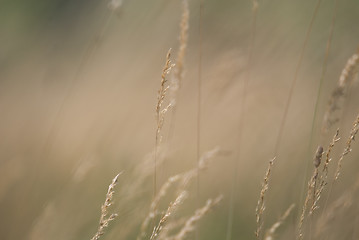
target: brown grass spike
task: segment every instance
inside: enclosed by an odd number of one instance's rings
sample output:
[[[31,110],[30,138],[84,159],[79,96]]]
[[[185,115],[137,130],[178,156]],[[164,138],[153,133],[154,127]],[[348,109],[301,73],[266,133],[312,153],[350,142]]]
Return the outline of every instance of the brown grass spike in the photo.
[[[166,105],[168,106],[163,107],[164,100],[166,96],[168,89],[169,89],[167,77],[171,70],[174,66],[171,62],[170,58],[171,54],[171,50],[170,48],[166,56],[166,60],[165,65],[162,72],[161,78],[160,89],[158,90],[158,94],[156,108],[156,117],[157,127],[155,141],[155,146],[154,169],[154,197],[156,196],[157,190],[157,154],[158,150],[161,140],[161,130],[163,126],[166,112],[168,111],[171,106],[171,104]]]
[[[185,191],[184,191],[179,194],[174,202],[170,204],[166,212],[160,220],[157,226],[154,228],[151,236],[150,239],[151,240],[157,239],[160,233],[164,226],[167,222],[169,218],[177,209],[183,202],[186,197],[187,197],[188,193]]]
[[[324,189],[327,184],[328,172],[328,168],[331,161],[331,159],[330,155],[336,142],[337,142],[341,139],[337,136],[339,135],[339,129],[338,129],[327,149],[325,153],[325,162],[324,162],[322,170],[319,175],[318,180],[319,178],[318,188],[315,188],[314,191],[313,202],[309,213],[311,216],[318,207],[318,203],[321,197],[321,195]]]
[[[108,227],[109,223],[115,219],[118,215],[116,214],[112,214],[108,217],[108,208],[113,204],[112,200],[115,186],[117,185],[118,179],[121,173],[119,173],[114,178],[109,186],[104,204],[101,207],[101,213],[98,230],[97,231],[95,235],[90,239],[93,240],[98,240],[105,233],[104,229]]]
[[[341,168],[342,167],[342,163],[345,156],[350,153],[352,149],[351,148],[352,143],[355,139],[355,137],[359,130],[359,114],[353,124],[352,128],[350,132],[350,135],[347,141],[346,146],[344,150],[339,159],[337,167],[335,174],[335,181],[337,181],[339,177]]]
[[[273,158],[273,159],[269,161],[269,165],[268,167],[263,181],[261,190],[256,209],[256,218],[257,228],[255,232],[255,235],[258,240],[260,239],[262,230],[263,220],[263,214],[265,210],[265,199],[266,193],[268,189],[269,185],[269,181],[272,167],[274,163],[275,158]]]

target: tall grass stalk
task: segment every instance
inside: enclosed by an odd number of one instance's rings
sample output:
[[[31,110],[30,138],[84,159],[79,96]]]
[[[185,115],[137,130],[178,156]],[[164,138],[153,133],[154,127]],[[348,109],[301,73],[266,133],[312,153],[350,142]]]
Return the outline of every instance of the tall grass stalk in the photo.
[[[164,123],[165,117],[165,116],[167,112],[171,106],[171,102],[167,106],[163,106],[165,98],[169,89],[169,87],[167,77],[171,70],[174,66],[175,65],[171,63],[171,50],[170,48],[166,56],[166,59],[164,67],[162,71],[161,78],[160,87],[158,91],[156,108],[155,110],[157,127],[155,137],[155,142],[154,165],[154,179],[153,183],[154,189],[153,198],[155,198],[157,193],[157,158],[158,148],[159,148],[162,136],[161,135],[161,131]]]
[[[312,201],[313,206],[314,205],[316,192],[316,188],[318,179],[319,171],[319,166],[320,166],[323,153],[323,147],[319,146],[315,155],[314,161],[313,162],[314,168],[312,176],[309,181],[307,185],[307,191],[305,200],[303,205],[298,227],[298,232],[297,239],[302,240],[304,235],[303,232],[303,226],[307,212],[308,208],[312,205],[310,205],[310,201]]]
[[[260,240],[262,235],[263,221],[263,215],[266,207],[265,204],[265,199],[269,186],[269,182],[271,173],[275,158],[274,158],[269,161],[269,165],[266,171],[262,185],[261,191],[260,192],[260,196],[258,200],[255,212],[256,212],[256,221],[257,225],[255,233],[256,239]]]
[[[339,105],[341,100],[345,100],[345,94],[347,91],[348,86],[352,83],[357,74],[359,66],[359,48],[348,60],[339,78],[338,84],[336,88],[333,92],[328,104],[327,110],[324,116],[322,130],[322,132],[326,132],[332,124],[333,120],[328,120],[333,118],[334,112],[341,108]],[[339,176],[341,165],[340,167],[342,161],[344,157],[347,154],[345,149],[340,158],[340,164],[338,161],[338,166],[334,178],[329,188],[329,192],[326,198],[323,210],[322,215],[325,213],[328,203],[330,197],[334,186],[335,178],[336,180]],[[340,116],[339,119],[334,120],[335,123],[340,120]],[[355,121],[353,126],[355,129]],[[347,144],[350,139],[349,137]],[[352,130],[353,132],[353,127]],[[350,143],[351,145],[351,140]]]
[[[114,189],[117,184],[118,180],[119,177],[121,173],[118,173],[113,179],[110,185],[109,185],[104,204],[101,207],[101,214],[98,229],[94,236],[90,239],[93,240],[98,240],[105,233],[105,229],[108,227],[109,223],[115,219],[118,215],[114,213],[109,216],[108,215],[108,211],[109,207],[113,204],[112,199],[113,199]]]
[[[160,220],[158,224],[153,230],[150,240],[153,240],[158,239],[159,236],[163,228],[169,219],[172,214],[174,214],[174,213],[183,202],[186,197],[187,199],[188,194],[186,191],[182,191],[177,197],[174,202],[170,203],[170,204],[165,213]]]
[[[295,70],[294,77],[291,83],[289,92],[285,107],[282,118],[280,122],[280,126],[279,131],[275,145],[274,152],[274,156],[278,156],[278,153],[281,142],[283,135],[286,121],[289,110],[289,106],[290,106],[296,83],[298,78],[300,67],[301,67],[305,51],[306,50],[309,39],[313,26],[314,22],[319,10],[321,4],[321,0],[318,0],[311,18],[309,26],[306,33],[304,42],[303,43],[298,61],[297,65]]]
[[[359,130],[359,113],[358,115],[354,122],[353,123],[351,131],[345,146],[344,150],[340,156],[339,160],[338,161],[337,169],[336,169],[334,177],[334,181],[338,181],[340,173],[342,166],[343,161],[345,156],[349,154],[352,150],[351,148],[352,144],[355,139],[355,137]]]
[[[197,170],[196,193],[196,205],[197,209],[199,207],[200,187],[200,177],[199,173],[200,169],[200,162],[199,162],[201,147],[201,118],[202,90],[202,54],[203,48],[202,50],[203,32],[203,16],[204,0],[199,0],[199,37],[198,60],[198,70],[197,93],[197,129],[196,136],[197,134],[196,150]],[[197,226],[195,234],[195,239],[198,240],[199,238],[199,229]]]
[[[228,216],[227,225],[226,240],[231,240],[232,238],[233,225],[235,208],[235,201],[237,182],[238,167],[241,156],[241,147],[243,139],[243,135],[245,116],[245,109],[249,84],[251,76],[251,70],[253,53],[254,43],[255,43],[257,15],[259,5],[257,0],[252,0],[252,16],[251,31],[250,35],[248,52],[247,65],[247,76],[244,78],[242,91],[240,95],[240,106],[239,110],[240,114],[239,117],[238,134],[238,138],[237,155],[234,160],[233,173],[231,187],[230,199]]]
[[[313,112],[313,117],[311,125],[310,136],[310,138],[308,142],[307,153],[307,162],[304,176],[303,183],[300,196],[302,196],[304,192],[306,179],[307,179],[309,170],[310,168],[310,156],[312,151],[312,147],[314,139],[314,135],[315,125],[316,125],[319,106],[320,98],[322,94],[322,90],[327,68],[329,56],[335,25],[337,13],[337,5],[338,1],[334,0],[333,13],[332,19],[330,27],[330,31],[326,47],[324,59],[322,66],[322,70],[320,78],[315,102],[315,106]],[[318,144],[322,144],[323,139],[321,139],[320,139]],[[321,138],[324,136],[322,135],[321,134]],[[315,203],[312,204],[315,205]]]
[[[282,139],[283,137],[285,126],[289,109],[292,99],[297,80],[304,56],[305,51],[307,47],[310,35],[312,31],[313,26],[320,7],[321,5],[321,0],[317,0],[311,19],[306,33],[305,38],[303,43],[295,70],[294,76],[290,86],[289,92],[282,118],[280,122],[280,126],[278,134],[276,140],[274,149],[274,153],[273,155],[277,157]],[[304,196],[304,191],[305,185],[303,185],[300,195],[300,196]]]
[[[170,93],[171,97],[170,101],[172,106],[172,113],[170,119],[168,136],[168,140],[171,148],[171,144],[175,128],[175,123],[177,110],[177,106],[179,99],[178,99],[184,75],[184,69],[186,53],[187,52],[188,40],[189,21],[190,13],[188,4],[188,0],[182,0],[182,15],[180,23],[179,46],[175,63],[175,66],[171,80],[171,89]]]
[[[139,240],[146,239],[147,231],[150,224],[161,212],[159,210],[159,206],[160,202],[164,199],[171,188],[176,184],[176,192],[179,193],[183,192],[188,191],[188,185],[194,181],[197,177],[198,173],[197,166],[187,171],[176,175],[169,178],[162,186],[156,196],[152,201],[150,207],[149,213],[145,218],[141,225],[140,233],[136,239]],[[225,152],[218,147],[216,147],[204,153],[199,160],[199,170],[203,171],[207,169],[211,159],[224,154]]]

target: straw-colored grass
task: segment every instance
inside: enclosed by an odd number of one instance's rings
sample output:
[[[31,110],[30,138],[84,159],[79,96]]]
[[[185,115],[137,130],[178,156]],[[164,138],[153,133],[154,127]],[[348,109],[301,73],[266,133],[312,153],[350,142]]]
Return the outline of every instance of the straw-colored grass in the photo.
[[[117,184],[120,174],[117,174],[113,179],[111,183],[108,188],[108,190],[106,194],[106,198],[104,203],[101,208],[101,213],[98,230],[95,234],[91,239],[92,240],[98,240],[105,233],[105,229],[109,226],[109,223],[115,219],[118,215],[119,214],[113,213],[109,216],[108,215],[108,211],[109,207],[113,204],[113,199],[114,189]]]
[[[357,25],[359,13],[356,0],[340,1],[261,1],[257,0],[241,1],[176,0],[172,1],[129,1],[123,0],[91,1],[82,9],[84,1],[36,1],[30,7],[15,3],[2,5],[1,25],[3,40],[0,48],[0,107],[1,111],[0,214],[3,220],[0,225],[0,240],[63,240],[85,239],[98,240],[183,240],[242,239],[275,240],[287,239],[314,240],[359,239],[358,176],[358,147],[355,140],[359,131],[359,114],[352,122],[353,114],[358,112],[357,76],[359,71],[359,50],[354,50],[358,40]],[[121,191],[116,190],[120,174],[115,176],[106,190],[106,178],[121,169],[127,172],[121,179]],[[50,7],[56,11],[41,16],[42,20],[32,22],[41,12]],[[259,170],[267,164],[259,159],[271,159],[263,175]]]

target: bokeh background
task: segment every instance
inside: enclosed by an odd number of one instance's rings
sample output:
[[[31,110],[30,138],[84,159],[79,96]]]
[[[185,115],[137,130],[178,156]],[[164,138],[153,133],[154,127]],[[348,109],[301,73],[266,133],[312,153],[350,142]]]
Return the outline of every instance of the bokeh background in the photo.
[[[90,239],[96,231],[101,207],[109,183],[118,172],[123,171],[114,199],[114,209],[120,216],[112,224],[103,239],[136,239],[142,219],[147,215],[153,192],[152,179],[152,165],[143,165],[155,147],[155,108],[161,73],[168,49],[172,47],[175,59],[178,48],[179,24],[182,12],[180,0],[125,0],[117,10],[110,10],[108,1],[80,0],[0,0],[0,240]],[[199,62],[200,14],[199,1],[189,1],[190,14],[188,43],[183,82],[180,90],[172,142],[167,141],[169,119],[165,119],[163,145],[168,147],[165,163],[160,166],[158,180],[163,183],[169,176],[195,167],[197,147],[197,86],[199,65],[202,70],[202,86],[200,136],[200,153],[219,145],[227,154],[213,159],[207,170],[200,176],[200,193],[198,201],[195,188],[190,188],[190,196],[178,214],[189,216],[196,208],[196,200],[203,204],[208,199],[223,193],[224,198],[220,205],[205,217],[199,226],[201,239],[225,239],[232,184],[235,184],[235,198],[233,239],[255,239],[255,208],[265,170],[273,153],[291,83],[316,2],[309,0],[259,0],[255,39],[251,44],[252,1],[204,0],[202,20],[202,63]],[[305,183],[306,169],[320,140],[323,117],[330,94],[337,84],[342,69],[359,44],[359,3],[355,0],[343,0],[335,7],[335,1],[322,1],[313,26],[295,87],[268,193],[264,228],[272,225],[292,202],[296,207],[277,239],[295,239],[293,234],[303,198],[302,187]],[[349,92],[342,119],[322,141],[327,145],[339,126],[342,139],[336,146],[333,157],[335,163],[342,150],[352,124],[359,111],[357,89],[354,82]],[[359,234],[355,228],[359,223],[359,207],[352,204],[337,215],[341,225],[331,222],[331,239],[357,239]],[[328,201],[333,202],[354,184],[358,175],[359,146],[354,143],[352,152],[344,162],[340,182],[335,185]],[[320,79],[334,8],[337,15],[327,69],[319,100],[312,145],[308,147]],[[240,107],[244,78],[249,78],[245,110]],[[243,141],[239,141],[239,118],[244,114]],[[250,66],[247,65],[250,43],[253,47],[253,56]],[[232,171],[236,160],[238,165],[236,180]],[[146,175],[147,180],[138,185],[134,183]],[[163,204],[164,208],[173,198],[172,194]]]

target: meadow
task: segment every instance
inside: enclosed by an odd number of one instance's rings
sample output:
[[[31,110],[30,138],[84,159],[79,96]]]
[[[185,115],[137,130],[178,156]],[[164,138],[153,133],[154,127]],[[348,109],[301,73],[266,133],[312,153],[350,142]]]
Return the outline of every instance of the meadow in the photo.
[[[359,240],[359,162],[359,147],[355,139],[359,130],[359,96],[358,92],[359,48],[359,5],[357,0],[301,0],[248,0],[244,1],[186,0],[113,0],[109,1],[79,0],[1,0],[0,5],[0,135],[0,240],[67,240],[160,239],[164,240],[199,239],[258,239],[265,240],[280,239]]]

